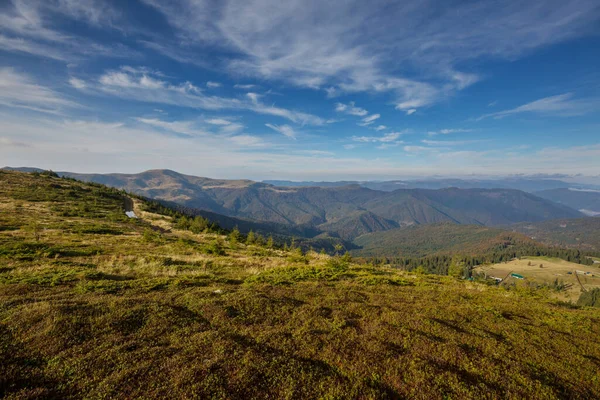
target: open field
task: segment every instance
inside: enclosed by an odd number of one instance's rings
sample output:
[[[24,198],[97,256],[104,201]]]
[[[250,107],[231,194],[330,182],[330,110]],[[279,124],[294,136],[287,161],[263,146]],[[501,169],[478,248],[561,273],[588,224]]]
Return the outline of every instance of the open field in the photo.
[[[563,291],[554,293],[556,297],[564,300],[576,302],[580,295],[582,290],[575,275],[576,271],[588,272],[592,275],[578,275],[580,281],[586,289],[600,288],[600,265],[597,264],[590,266],[572,263],[561,259],[544,257],[527,257],[520,259],[516,259],[506,263],[502,263],[479,267],[474,270],[476,272],[484,272],[489,276],[504,278],[511,272],[524,276],[526,281],[541,283],[551,284],[557,280],[565,283],[568,287]],[[524,283],[513,278],[509,278],[506,282]]]
[[[187,220],[174,213],[160,214],[142,199],[134,203],[138,219],[125,218],[123,192],[52,177],[0,172],[0,360],[0,396],[8,399],[135,398],[288,399],[307,398],[410,399],[497,399],[504,398],[587,399],[600,397],[600,309],[580,307],[551,298],[549,291],[526,287],[506,288],[444,276],[410,273],[383,266],[354,264],[349,258],[273,248],[257,238],[254,243],[211,227],[204,220]]]

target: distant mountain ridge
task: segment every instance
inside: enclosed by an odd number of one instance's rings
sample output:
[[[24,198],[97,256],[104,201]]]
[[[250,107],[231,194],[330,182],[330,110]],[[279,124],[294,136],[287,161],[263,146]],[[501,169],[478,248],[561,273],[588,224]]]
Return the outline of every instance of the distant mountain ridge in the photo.
[[[309,186],[284,187],[248,180],[224,180],[186,175],[170,170],[151,170],[136,174],[83,174],[63,172],[57,174],[85,181],[90,181],[118,188],[147,197],[180,205],[208,217],[207,213],[211,213],[212,219],[228,226],[236,224],[247,229],[268,230],[279,233],[307,237],[325,236],[336,237],[348,241],[365,234],[418,225],[449,223],[465,225],[493,226],[508,225],[521,222],[535,222],[561,218],[578,218],[584,216],[579,211],[519,190],[509,189],[461,189],[457,188],[431,189],[400,189],[393,191],[374,190],[357,184],[328,187]]]
[[[556,203],[563,204],[574,209],[578,210],[583,213],[590,216],[600,216],[600,190],[580,190],[572,188],[564,188],[562,189],[556,189],[541,191],[534,193],[538,196],[552,201]]]
[[[274,180],[265,180],[262,182],[277,186],[292,187],[305,187],[309,186],[318,187],[334,187],[345,186],[351,184],[355,184],[375,190],[386,191],[394,191],[400,189],[440,189],[454,187],[464,189],[480,188],[481,189],[514,189],[532,193],[537,191],[567,188],[600,189],[600,186],[577,183],[571,183],[555,179],[514,178],[492,179],[454,179],[447,178],[443,179],[398,180],[384,181],[345,181],[329,182]]]
[[[325,233],[348,241],[366,233],[384,231],[400,227],[448,222],[458,224],[469,224],[487,226],[506,225],[518,222],[534,222],[558,218],[575,218],[583,216],[578,211],[518,190],[508,189],[401,189],[390,192],[370,189],[357,184],[333,187],[283,187],[247,180],[220,180],[181,174],[170,170],[151,170],[136,174],[83,174],[64,172],[58,174],[86,181],[91,181],[119,188],[151,198],[176,203],[182,206],[233,218],[239,218],[250,221],[294,227],[295,232]]]

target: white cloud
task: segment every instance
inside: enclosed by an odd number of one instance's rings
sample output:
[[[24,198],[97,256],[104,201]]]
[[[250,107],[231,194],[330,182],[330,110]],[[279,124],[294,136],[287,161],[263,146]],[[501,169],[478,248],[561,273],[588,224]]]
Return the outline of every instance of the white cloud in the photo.
[[[417,110],[413,108],[409,109],[408,109],[404,112],[406,112],[406,115],[410,115],[414,114]],[[402,109],[402,107],[398,106],[397,107],[397,108]]]
[[[232,122],[228,124],[221,127],[219,131],[223,134],[228,134],[226,135],[237,133],[243,130],[244,130],[245,126],[243,124],[235,122]]]
[[[400,110],[406,111],[428,106],[476,82],[480,77],[476,72],[456,69],[467,61],[488,57],[514,59],[538,48],[592,32],[600,12],[593,0],[579,0],[567,2],[557,0],[521,2],[514,0],[500,2],[435,4],[436,12],[431,13],[431,4],[414,2],[396,4],[392,7],[384,0],[369,2],[354,0],[339,2],[312,2],[265,0],[250,0],[242,3],[231,0],[215,2],[180,0],[168,5],[157,0],[144,0],[165,14],[183,42],[215,46],[233,54],[224,66],[234,73],[268,79],[276,79],[300,86],[325,88],[329,97],[345,91],[384,91],[392,93]],[[420,79],[407,79],[408,71],[414,71],[415,67],[422,72]]]
[[[410,145],[408,146],[404,146],[403,148],[405,152],[416,153],[424,152],[432,150],[430,149],[432,148],[421,146]]]
[[[496,118],[502,118],[510,115],[522,113],[535,113],[556,116],[561,116],[565,117],[574,116],[578,116],[600,109],[600,99],[573,99],[573,93],[566,93],[560,95],[552,96],[540,99],[517,107],[512,109],[497,112],[483,115],[476,120],[480,120],[491,117]]]
[[[193,127],[197,124],[193,121],[173,121],[171,122],[162,120],[155,118],[136,118],[136,120],[142,123],[156,127],[175,133],[181,134],[187,136],[200,136],[208,134],[201,130]]]
[[[367,115],[368,111],[362,108],[358,107],[356,107],[354,102],[350,102],[349,104],[337,103],[335,105],[335,111],[347,114],[356,116],[360,116],[362,117]]]
[[[387,126],[383,125],[380,125],[374,128],[377,131],[381,131],[387,129]]]
[[[222,84],[218,82],[208,81],[206,84],[207,87],[210,88],[218,88],[222,86]]]
[[[458,140],[454,141],[450,140],[441,141],[435,140],[428,140],[426,139],[421,141],[423,143],[432,146],[455,146],[479,143],[483,142],[483,140],[462,140],[464,141]]]
[[[329,151],[317,150],[300,150],[302,151],[298,151],[298,153],[307,154],[315,156],[330,156],[334,155],[334,153]]]
[[[315,115],[264,104],[260,100],[260,96],[254,93],[247,93],[247,99],[233,98],[205,95],[202,90],[190,82],[178,83],[172,83],[162,78],[162,74],[150,70],[146,68],[137,68],[123,67],[118,70],[110,70],[101,75],[96,83],[88,81],[83,83],[87,86],[88,92],[94,94],[93,88],[97,94],[109,95],[130,100],[160,104],[166,104],[197,109],[214,110],[230,109],[235,110],[246,110],[261,114],[282,117],[298,124],[319,125],[324,125],[327,121]]]
[[[85,81],[82,80],[74,77],[71,77],[69,80],[70,85],[77,89],[84,89],[86,86]]]
[[[375,120],[376,120],[380,118],[380,114],[373,114],[362,119],[362,123],[361,123],[358,125],[365,126],[372,124]]]
[[[447,129],[442,129],[438,131],[429,131],[428,134],[429,136],[442,135],[446,135],[456,133],[463,133],[472,132],[472,130],[470,129],[464,129],[460,128],[456,129],[449,129],[445,128]]]
[[[268,145],[260,138],[255,136],[249,135],[236,135],[238,136],[233,136],[229,138],[229,140],[239,146],[246,147],[264,147]]]
[[[165,134],[164,129],[129,119],[124,122],[87,121],[30,112],[26,119],[10,111],[0,111],[3,143],[36,144],[30,147],[0,145],[0,158],[5,165],[33,165],[48,169],[84,172],[116,172],[131,173],[153,168],[168,168],[184,173],[214,177],[240,178],[240,171],[244,171],[243,177],[258,179],[317,179],[321,180],[360,179],[389,179],[404,176],[422,176],[441,175],[446,176],[527,174],[557,174],[599,176],[600,143],[571,147],[532,148],[525,152],[515,153],[509,148],[494,148],[486,151],[442,151],[425,147],[406,146],[407,157],[374,158],[371,154],[358,157],[336,157],[324,154],[301,153],[296,150],[289,152],[271,151],[274,147],[267,142],[260,144],[260,138],[251,139],[249,135],[223,136],[217,133],[203,136],[190,136]],[[349,150],[361,143],[355,142],[341,147]],[[377,146],[385,143],[377,142]]]
[[[78,107],[77,104],[67,99],[60,94],[47,87],[37,84],[28,75],[17,72],[11,68],[0,68],[0,105],[11,107],[30,109],[36,111],[50,113],[57,113],[66,107]]]
[[[294,139],[296,139],[296,133],[292,127],[288,125],[280,125],[268,124],[267,122],[266,126],[284,135],[289,138]]]
[[[214,125],[229,125],[233,122],[222,118],[209,118],[211,119],[206,119],[205,122]]]
[[[386,134],[382,136],[353,136],[352,139],[353,141],[367,143],[392,143],[397,141],[397,139],[405,132],[392,132]]]
[[[235,83],[234,88],[244,90],[251,90],[256,88],[257,86],[258,85],[250,84],[236,84]]]
[[[93,0],[48,0],[44,1],[12,0],[10,5],[3,6],[0,10],[0,23],[3,33],[0,37],[0,49],[13,52],[27,53],[33,55],[63,61],[78,61],[85,58],[101,56],[108,57],[125,57],[130,58],[139,56],[138,52],[120,43],[116,42],[106,45],[100,44],[95,40],[82,36],[75,37],[71,34],[64,33],[55,29],[57,20],[66,18],[80,22],[85,22],[96,27],[116,27],[114,23],[121,18],[121,14],[106,2]]]

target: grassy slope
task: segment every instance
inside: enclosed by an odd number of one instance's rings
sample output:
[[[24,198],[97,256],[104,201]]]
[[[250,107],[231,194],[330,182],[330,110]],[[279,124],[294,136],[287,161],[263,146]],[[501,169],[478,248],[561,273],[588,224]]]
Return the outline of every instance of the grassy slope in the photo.
[[[9,398],[114,398],[386,398],[591,398],[600,396],[600,310],[571,307],[549,299],[543,291],[509,290],[437,276],[409,274],[388,269],[356,265],[312,253],[305,256],[256,246],[236,245],[214,233],[195,234],[172,229],[170,218],[142,212],[143,203],[135,205],[143,220],[123,219],[123,200],[118,192],[54,178],[0,172],[0,395]],[[151,223],[163,231],[149,230]]]

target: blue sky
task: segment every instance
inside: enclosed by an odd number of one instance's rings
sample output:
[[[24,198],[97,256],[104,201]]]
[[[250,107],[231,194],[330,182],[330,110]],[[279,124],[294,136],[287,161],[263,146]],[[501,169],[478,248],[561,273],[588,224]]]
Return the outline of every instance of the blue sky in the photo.
[[[0,164],[86,172],[136,172],[163,167],[190,174],[222,178],[283,179],[386,179],[430,176],[573,175],[600,177],[600,5],[597,0],[550,1],[313,1],[249,0],[243,1],[169,0],[111,1],[89,0],[0,0]]]

